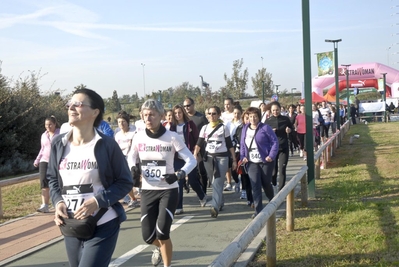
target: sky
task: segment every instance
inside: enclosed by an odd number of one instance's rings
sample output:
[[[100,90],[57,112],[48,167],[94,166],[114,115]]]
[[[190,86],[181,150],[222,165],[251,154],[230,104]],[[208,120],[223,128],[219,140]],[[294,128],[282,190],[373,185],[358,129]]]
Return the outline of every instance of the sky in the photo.
[[[47,0],[0,0],[0,49],[1,73],[11,80],[27,77],[31,72],[40,73],[39,85],[43,93],[59,90],[64,94],[72,93],[74,87],[81,84],[95,90],[104,98],[111,97],[115,89],[119,96],[137,94],[141,96],[180,85],[185,81],[194,86],[200,86],[202,76],[215,92],[225,85],[224,74],[231,78],[233,61],[243,59],[243,69],[247,69],[251,78],[263,67],[271,73],[274,84],[280,85],[279,91],[286,90],[291,92],[291,88],[301,88],[304,79],[303,64],[302,1],[297,0],[229,1],[205,0],[201,1],[175,0],[149,0],[145,1],[125,0],[104,1],[100,0],[71,1]],[[333,50],[333,43],[326,43],[324,39],[343,39],[338,45],[339,64],[378,62],[399,69],[399,1],[387,0],[372,1],[368,0],[310,0],[311,53],[312,77],[317,75],[316,53]],[[253,94],[252,85],[249,77],[247,93]]]

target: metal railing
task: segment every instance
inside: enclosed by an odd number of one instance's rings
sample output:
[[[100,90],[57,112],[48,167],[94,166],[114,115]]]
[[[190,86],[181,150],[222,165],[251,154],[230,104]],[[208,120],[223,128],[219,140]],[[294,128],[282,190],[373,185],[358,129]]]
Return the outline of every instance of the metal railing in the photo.
[[[255,218],[232,242],[229,246],[228,245],[208,267],[225,267],[232,266],[234,263],[245,250],[255,237],[259,234],[266,224],[266,247],[267,267],[276,267],[276,212],[279,206],[286,200],[286,231],[294,231],[294,192],[297,185],[301,180],[301,200],[302,206],[306,207],[308,203],[307,171],[309,167],[303,166],[300,170],[266,206]],[[327,168],[327,164],[335,153],[336,149],[340,147],[344,136],[349,131],[350,125],[350,121],[346,121],[337,132],[332,135],[327,142],[322,145],[314,155],[315,165],[315,179],[320,179],[320,167]]]
[[[301,181],[301,195],[302,205],[307,206],[307,179],[306,172],[308,168],[307,166],[303,166],[300,170],[265,207],[254,219],[226,248],[208,267],[224,267],[231,266],[244,251],[250,243],[259,233],[267,223],[266,230],[267,266],[276,266],[276,212],[279,206],[287,199],[286,204],[286,213],[287,221],[286,225],[287,231],[294,231],[294,193],[296,185]]]

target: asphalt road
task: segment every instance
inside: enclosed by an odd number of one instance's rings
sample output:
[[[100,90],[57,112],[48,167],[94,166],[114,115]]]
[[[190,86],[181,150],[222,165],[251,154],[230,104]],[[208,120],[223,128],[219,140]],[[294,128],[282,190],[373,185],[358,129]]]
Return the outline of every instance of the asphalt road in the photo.
[[[208,266],[251,221],[251,216],[254,211],[246,204],[246,200],[240,200],[240,193],[232,192],[225,192],[225,207],[219,214],[217,219],[211,218],[209,210],[209,201],[206,207],[200,207],[198,198],[193,190],[188,194],[184,193],[184,213],[176,216],[172,228],[171,237],[173,244],[173,255],[172,266]],[[116,267],[139,266],[152,266],[151,261],[151,257],[154,246],[148,245],[142,240],[140,223],[139,219],[141,210],[137,209],[127,210],[127,221],[122,223],[118,241],[110,266]],[[8,264],[3,266],[13,266],[48,267],[69,266],[67,259],[63,240],[62,240]],[[287,170],[287,179],[289,179],[306,163],[297,155],[290,159]],[[211,196],[211,189],[208,187],[208,196]],[[264,237],[266,233],[261,233]],[[263,196],[265,205],[265,196]],[[163,266],[162,262],[159,266]]]

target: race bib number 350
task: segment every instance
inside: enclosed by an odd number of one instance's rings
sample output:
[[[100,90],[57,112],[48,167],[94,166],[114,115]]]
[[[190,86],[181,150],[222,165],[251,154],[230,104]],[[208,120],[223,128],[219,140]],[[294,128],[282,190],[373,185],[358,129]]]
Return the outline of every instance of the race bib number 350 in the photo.
[[[166,174],[166,161],[164,160],[153,161],[149,160],[144,160],[141,162],[142,176],[143,178],[147,180],[148,183],[155,184],[159,183],[163,177],[164,174]]]

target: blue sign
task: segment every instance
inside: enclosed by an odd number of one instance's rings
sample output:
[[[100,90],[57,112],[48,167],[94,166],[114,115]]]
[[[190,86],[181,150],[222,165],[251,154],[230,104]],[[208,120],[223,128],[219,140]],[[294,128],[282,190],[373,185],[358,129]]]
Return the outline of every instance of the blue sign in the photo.
[[[278,101],[278,95],[274,94],[273,96],[272,94],[271,100],[274,101]]]

